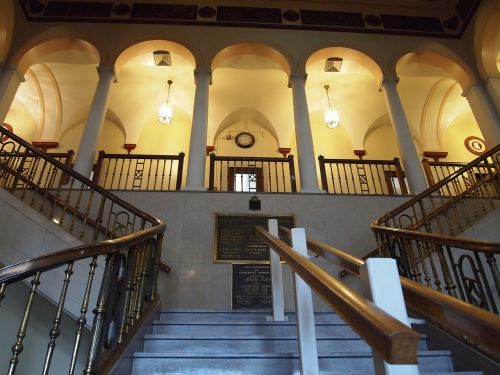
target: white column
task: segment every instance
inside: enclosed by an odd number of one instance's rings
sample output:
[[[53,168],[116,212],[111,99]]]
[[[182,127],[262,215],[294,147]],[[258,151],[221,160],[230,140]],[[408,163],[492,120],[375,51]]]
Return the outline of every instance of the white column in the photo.
[[[497,111],[497,109],[488,91],[483,83],[477,82],[472,85],[468,90],[463,93],[467,100],[484,138],[487,145],[490,148],[500,144],[500,117]]]
[[[305,90],[306,76],[291,75],[289,81],[292,89],[294,117],[298,156],[299,172],[300,176],[301,192],[306,193],[315,193],[320,192],[318,185],[318,181],[312,135],[310,123],[308,105]]]
[[[497,76],[491,76],[487,77],[485,81],[484,81],[486,89],[488,92],[490,97],[495,105],[498,114],[500,114],[500,75],[495,75]]]
[[[397,79],[384,79],[381,84],[381,89],[384,94],[392,125],[392,128],[395,134],[401,159],[403,164],[410,189],[412,193],[417,194],[428,188],[427,182],[422,165],[415,146],[413,140],[409,126],[397,89]]]
[[[24,83],[24,78],[20,75],[16,68],[8,67],[2,67],[0,74],[0,123],[3,123],[6,117],[14,99],[19,86],[23,81]]]
[[[74,170],[78,172],[86,177],[90,177],[95,157],[96,150],[107,109],[109,98],[111,83],[116,81],[114,70],[110,68],[97,68],[99,78],[83,134],[82,135],[79,146],[74,165]]]
[[[205,177],[206,149],[206,143],[208,119],[209,87],[211,83],[211,71],[195,71],[194,74],[196,86],[194,102],[192,125],[190,137],[190,144],[188,160],[187,179],[186,187],[182,190],[201,191],[206,190],[204,186]]]

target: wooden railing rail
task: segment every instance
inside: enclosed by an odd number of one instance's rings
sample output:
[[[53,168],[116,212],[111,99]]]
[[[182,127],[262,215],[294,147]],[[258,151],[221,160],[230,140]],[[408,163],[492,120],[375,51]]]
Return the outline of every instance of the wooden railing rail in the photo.
[[[371,346],[373,350],[389,363],[398,364],[416,364],[417,344],[419,335],[415,332],[379,308],[371,302],[347,287],[305,257],[299,254],[279,239],[260,227],[256,227],[256,232],[288,265],[296,273],[333,309]]]
[[[258,192],[277,192],[284,193],[297,191],[296,182],[294,160],[294,156],[290,154],[287,158],[267,157],[252,157],[218,156],[211,152],[210,157],[209,182],[208,191],[235,191]]]
[[[391,160],[370,160],[348,159],[329,159],[321,155],[318,158],[322,185],[322,189],[331,194],[377,195],[404,195],[408,194],[405,177],[398,157]]]
[[[46,255],[0,269],[0,302],[4,305],[10,301],[10,284],[31,279],[29,294],[12,350],[12,354],[7,373],[14,375],[22,355],[24,338],[29,334],[28,325],[36,294],[41,290],[57,302],[57,310],[52,324],[46,328],[49,333],[47,351],[44,362],[40,364],[42,375],[49,373],[63,313],[69,304],[78,318],[75,327],[75,338],[72,357],[68,362],[69,374],[74,374],[77,369],[77,358],[85,355],[85,364],[81,370],[86,375],[107,373],[146,317],[159,303],[157,283],[165,223],[124,201],[71,169],[68,163],[64,164],[42,152],[4,128],[0,130],[0,173],[0,186],[88,244],[63,251]],[[87,314],[89,310],[94,312],[90,345],[87,349],[82,347],[82,335],[87,322]],[[72,283],[77,287],[69,288],[75,270],[84,271],[86,266],[81,263],[89,259],[88,276],[82,276]],[[65,275],[58,281],[50,270],[62,269]],[[31,173],[32,168],[27,168],[27,161],[37,166],[37,174]],[[54,281],[61,283],[60,293],[54,287]],[[99,281],[96,273],[102,267],[102,277]]]
[[[159,155],[137,154],[107,154],[103,151],[99,151],[98,158],[94,171],[93,181],[107,189],[114,190],[136,190],[157,191],[180,190],[182,185],[183,167],[185,154],[181,152],[177,155]]]
[[[500,347],[497,342],[500,335],[500,317],[484,310],[409,280],[404,277],[400,277],[406,304],[412,312],[426,319],[457,338],[474,347],[498,361],[500,360]],[[308,238],[307,243],[309,250],[353,274],[359,276],[359,269],[364,264],[364,260],[318,241]],[[280,231],[288,235],[290,230],[284,227],[279,227]]]

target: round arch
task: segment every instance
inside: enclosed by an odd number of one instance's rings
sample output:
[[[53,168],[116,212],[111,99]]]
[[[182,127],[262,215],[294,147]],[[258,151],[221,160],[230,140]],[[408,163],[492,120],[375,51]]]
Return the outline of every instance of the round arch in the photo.
[[[179,56],[185,60],[194,68],[196,67],[196,60],[192,52],[184,46],[178,43],[172,41],[153,39],[155,40],[148,40],[139,42],[132,45],[121,51],[117,57],[114,65],[115,67],[116,74],[119,75],[120,70],[130,61],[142,55],[149,54],[157,50],[165,50],[171,53]],[[152,59],[150,59],[151,63]]]
[[[451,51],[440,45],[432,44],[416,48],[411,51],[406,51],[393,59],[391,70],[396,73],[402,66],[415,63],[419,63],[440,69],[443,73],[443,77],[451,78],[458,82],[461,87],[464,91],[468,89],[473,82],[477,81],[477,76],[471,68],[459,57]]]
[[[48,57],[64,52],[65,53],[65,57],[74,61],[98,65],[100,62],[100,54],[97,48],[92,44],[82,39],[62,38],[55,38],[36,44],[30,48],[24,49],[18,52],[11,63],[17,66],[17,68],[20,74],[24,75],[29,68],[31,66],[37,63],[45,62]],[[68,58],[68,52],[72,52]]]
[[[5,0],[0,2],[0,62],[4,61],[10,49],[13,32],[14,20],[14,11],[13,0]]]
[[[284,71],[288,76],[291,72],[291,66],[289,60],[284,53],[273,47],[263,44],[250,42],[246,43],[237,43],[226,47],[217,52],[213,58],[211,64],[211,69],[214,70],[222,65],[223,61],[242,55],[252,55],[266,58],[272,61]]]
[[[475,55],[477,59],[477,63],[480,73],[483,78],[493,75],[497,75],[500,73],[497,63],[497,57],[500,50],[500,5],[497,1],[496,4],[490,4],[481,9],[477,17],[475,33]]]
[[[349,60],[354,62],[365,68],[373,77],[377,82],[381,82],[383,74],[381,69],[374,59],[364,53],[357,50],[345,47],[328,47],[319,50],[311,54],[307,60],[305,66],[307,72],[307,67],[321,60],[325,60],[330,57],[334,56],[343,58],[345,60]]]

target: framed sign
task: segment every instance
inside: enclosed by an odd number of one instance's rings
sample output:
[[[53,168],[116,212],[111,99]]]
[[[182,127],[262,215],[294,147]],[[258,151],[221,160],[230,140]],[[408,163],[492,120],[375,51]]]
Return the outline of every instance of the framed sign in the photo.
[[[278,219],[278,225],[290,228],[294,227],[294,215],[273,215],[231,214],[215,214],[215,239],[214,262],[239,263],[264,263],[269,262],[269,251],[268,247],[265,243],[255,232],[255,227],[260,225],[267,229],[267,219]],[[284,237],[281,240],[289,244],[289,239]]]
[[[470,136],[465,139],[464,143],[467,150],[475,155],[479,156],[483,154],[487,149],[485,142],[481,138],[474,136]]]
[[[233,264],[232,269],[232,309],[255,309],[268,308],[272,307],[272,291],[270,266],[263,264]]]

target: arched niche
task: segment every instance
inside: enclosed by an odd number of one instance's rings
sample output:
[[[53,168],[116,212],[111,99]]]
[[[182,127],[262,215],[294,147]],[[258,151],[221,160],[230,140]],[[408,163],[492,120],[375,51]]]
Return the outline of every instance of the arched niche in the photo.
[[[164,40],[149,40],[140,42],[128,47],[119,54],[114,65],[117,76],[126,65],[139,65],[143,66],[154,67],[153,52],[157,50],[164,50],[169,52],[172,58],[173,66],[177,65],[188,66],[192,71],[196,66],[196,61],[192,53],[184,46],[175,42]]]
[[[385,114],[372,123],[365,134],[363,144],[366,151],[365,159],[386,160],[391,160],[399,155],[399,152],[396,139],[391,124],[390,119],[388,114]]]
[[[318,148],[324,148],[320,145],[325,143],[337,145],[333,150],[338,156],[334,157],[351,158],[355,157],[352,150],[363,149],[363,137],[369,126],[387,111],[384,99],[378,89],[382,73],[377,63],[370,57],[359,51],[343,47],[331,47],[322,49],[312,54],[307,61],[306,68],[307,74],[306,91],[309,107],[309,112],[316,154],[318,154]],[[340,118],[339,129],[326,129],[324,114],[328,107],[328,95],[331,105],[338,111]],[[339,72],[325,71],[325,64],[330,57],[342,58],[342,65]],[[347,133],[342,138],[346,144],[340,146],[337,135]],[[326,94],[325,85],[329,85],[329,95]],[[320,153],[328,158],[328,151]]]
[[[489,76],[499,75],[500,71],[500,3],[496,0],[491,2],[485,2],[479,9],[475,24],[475,54],[480,73],[484,79]]]
[[[24,75],[30,66],[39,63],[63,63],[89,65],[99,65],[100,59],[100,54],[96,47],[90,43],[82,39],[62,38],[58,38],[42,42],[33,46],[23,53],[18,53],[14,58],[12,64],[16,65],[19,72]]]
[[[211,65],[211,69],[213,70],[224,67],[232,67],[240,65],[243,69],[262,68],[275,69],[279,69],[288,75],[291,73],[290,63],[283,53],[272,47],[258,43],[238,43],[227,47],[218,52],[213,59]],[[242,61],[237,59],[243,56],[258,56],[268,60],[266,65],[253,66],[248,65],[241,66]],[[261,65],[264,60],[261,60]],[[244,64],[247,63],[245,60]]]
[[[430,45],[417,48],[399,57],[396,63],[395,70],[400,78],[403,75],[415,76],[430,75],[443,78],[449,78],[457,81],[463,90],[467,90],[470,86],[477,78],[471,68],[461,59],[457,55],[441,46]]]
[[[13,32],[14,20],[14,11],[13,0],[4,0],[0,2],[0,63],[4,61],[10,49]]]
[[[269,46],[257,43],[237,43],[222,49],[214,58],[211,63],[213,84],[210,88],[209,100],[210,104],[207,140],[214,139],[219,127],[231,113],[241,114],[241,108],[251,109],[261,114],[271,123],[274,130],[269,129],[271,134],[275,135],[281,147],[289,147],[289,141],[294,131],[294,124],[292,94],[288,84],[290,65],[285,56],[279,51]]]

